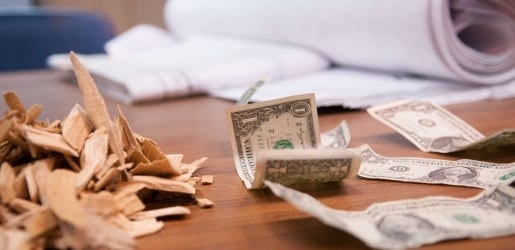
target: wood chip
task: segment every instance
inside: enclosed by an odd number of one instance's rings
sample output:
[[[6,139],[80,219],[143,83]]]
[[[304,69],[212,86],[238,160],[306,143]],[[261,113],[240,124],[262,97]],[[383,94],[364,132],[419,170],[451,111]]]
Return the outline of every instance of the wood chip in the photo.
[[[93,132],[84,144],[83,152],[80,159],[82,168],[77,177],[77,181],[75,191],[79,192],[84,189],[93,176],[97,169],[103,166],[107,157],[108,147],[108,136],[105,132],[105,129],[102,127]]]
[[[178,169],[175,169],[170,163],[166,155],[163,153],[161,151],[153,141],[145,137],[141,143],[141,149],[144,156],[148,159],[150,163],[141,163],[137,164],[135,168],[131,172],[132,174],[141,175],[153,175],[165,177],[178,176],[181,174]],[[135,151],[134,154],[138,154]]]
[[[133,162],[136,166],[137,165],[141,163],[147,164],[145,163],[150,163],[150,161],[143,153],[143,152],[136,150],[138,149],[132,148],[131,148],[128,153],[127,161]]]
[[[102,127],[106,127],[109,137],[109,145],[112,151],[118,156],[122,163],[124,163],[123,150],[123,146],[119,131],[117,131],[117,127],[115,127],[111,121],[103,98],[89,73],[80,61],[74,52],[70,52],[70,58],[72,63],[73,69],[83,96],[85,106],[88,116],[93,123],[96,129]]]
[[[71,168],[72,169],[77,172],[81,171],[81,168],[79,164],[71,157],[67,155],[63,155],[63,157],[68,164]]]
[[[17,115],[20,119],[25,113],[25,107],[22,101],[14,92],[10,91],[4,93],[4,98],[5,102],[10,109],[18,112],[18,115]]]
[[[30,200],[34,202],[38,202],[39,200],[39,192],[37,184],[33,173],[32,168],[28,167],[25,170],[25,179]]]
[[[195,194],[196,191],[195,188],[187,183],[179,181],[174,181],[174,180],[157,177],[151,176],[138,176],[134,175],[132,181],[141,183],[145,184],[146,188],[154,190],[158,190],[162,191],[189,194]]]
[[[33,238],[44,234],[49,231],[58,226],[58,221],[54,214],[47,208],[41,208],[37,210],[33,210],[29,217],[22,222],[26,232]]]
[[[214,176],[212,175],[205,175],[201,176],[201,184],[205,185],[209,185],[213,183]]]
[[[22,169],[16,177],[14,181],[13,187],[15,191],[16,197],[25,199],[29,199],[29,195],[27,186],[26,182],[25,171],[26,168],[19,167]]]
[[[147,138],[146,138],[142,141],[141,145],[142,151],[145,156],[151,161],[157,160],[166,159],[166,157],[157,146],[155,142]]]
[[[158,221],[154,218],[148,218],[150,219],[132,221],[132,228],[128,232],[131,236],[136,237],[140,237],[146,235],[155,233],[161,229],[163,228],[164,224],[162,221]]]
[[[121,198],[128,195],[132,195],[137,193],[139,191],[146,187],[145,183],[140,183],[131,181],[129,182],[118,183],[113,192],[116,198]]]
[[[115,168],[110,168],[104,176],[96,182],[93,188],[94,191],[97,192],[101,190],[107,185],[110,183],[115,181],[117,177],[120,177],[120,172],[119,170]]]
[[[0,142],[4,142],[6,139],[8,135],[10,130],[13,128],[15,123],[11,120],[3,120],[0,124]]]
[[[133,194],[129,194],[122,197],[116,197],[116,201],[119,207],[123,208],[122,209],[122,213],[126,215],[131,215],[138,212],[142,211],[145,209],[145,205],[138,196],[139,195]]]
[[[178,176],[173,178],[174,180],[185,181],[189,180],[192,176],[194,172],[198,170],[201,166],[201,164],[207,160],[207,157],[203,157],[191,163],[181,163],[181,167],[180,170],[182,174],[183,175]]]
[[[141,163],[137,165],[132,169],[130,171],[131,174],[138,175],[145,175],[165,177],[170,177],[175,176],[179,174],[177,171],[172,168],[168,160],[169,159],[164,158],[166,159],[155,160],[149,163]]]
[[[51,172],[54,168],[55,162],[55,158],[49,158],[38,160],[31,163],[24,169],[26,173],[30,172],[34,181],[38,191],[39,199],[42,204],[46,204],[45,199],[46,201],[46,186]]]
[[[35,103],[27,109],[20,98],[13,92],[5,92],[4,99],[9,108],[0,119],[0,196],[0,248],[13,249],[135,249],[134,238],[156,232],[165,226],[162,221],[157,221],[156,217],[175,215],[187,215],[191,211],[186,207],[169,207],[145,211],[144,194],[171,193],[169,198],[178,200],[170,202],[178,202],[187,197],[196,199],[198,204],[205,207],[212,206],[212,202],[204,198],[194,187],[201,178],[191,176],[207,158],[202,158],[191,163],[182,163],[183,154],[164,154],[154,141],[133,132],[119,106],[116,122],[111,121],[103,99],[89,74],[72,51],[70,57],[84,100],[85,109],[77,103],[63,120],[38,120],[43,107]]]
[[[84,116],[84,112],[82,108],[79,104],[76,104],[67,116],[62,123],[62,134],[64,138],[72,148],[79,152],[81,151],[86,140],[92,129],[92,128],[87,120]]]
[[[117,226],[110,223],[103,218],[91,213],[87,215],[88,227],[85,234],[88,243],[83,245],[80,249],[107,249],[128,250],[135,249],[135,243],[134,239],[130,236],[128,232]]]
[[[171,206],[173,207],[168,207],[159,209],[149,210],[136,213],[129,216],[130,219],[137,220],[143,220],[151,218],[156,218],[166,216],[182,216],[191,214],[190,209],[182,206]]]
[[[32,123],[38,118],[42,111],[42,105],[38,104],[33,104],[26,112],[26,114],[24,123],[26,124],[30,124]]]
[[[77,177],[77,174],[68,170],[61,169],[57,169],[52,171],[48,178],[46,185],[46,204],[55,214],[59,219],[65,221],[70,224],[75,228],[80,229],[84,229],[86,225],[86,220],[84,211],[79,202],[75,190],[75,185]]]
[[[0,223],[1,221],[3,225],[2,226],[4,226],[11,221],[13,221],[18,215],[13,212],[15,211],[10,210],[7,206],[1,205],[0,206]],[[3,227],[0,227],[0,228],[1,229]]]
[[[98,168],[95,172],[95,176],[99,179],[103,177],[107,172],[108,171],[114,167],[116,163],[120,162],[119,161],[118,157],[114,154],[109,154],[106,159],[102,167]]]
[[[28,140],[33,144],[43,148],[49,150],[55,151],[60,153],[77,157],[79,156],[77,151],[72,148],[66,141],[62,135],[54,133],[50,133],[45,131],[39,130],[32,127],[26,125],[22,125],[22,129],[24,133],[24,137]]]
[[[196,201],[198,206],[202,208],[210,208],[214,206],[214,202],[209,199],[205,197],[204,192],[203,194],[202,190],[198,190],[196,195],[195,198]]]
[[[118,118],[117,120],[122,132],[122,140],[124,143],[126,151],[134,150],[140,152],[142,151],[140,144],[138,143],[130,126],[125,116],[119,106],[118,107]]]
[[[210,208],[214,206],[214,202],[210,200],[207,198],[196,198],[196,201],[199,206],[203,208]]]
[[[167,158],[172,168],[176,169],[177,170],[183,174],[181,167],[181,165],[184,155],[182,154],[166,154],[166,158]]]
[[[10,219],[3,226],[10,229],[17,228],[21,228],[22,226],[23,221],[25,221],[31,214],[30,210],[21,214],[15,213],[14,217]]]
[[[81,195],[80,203],[90,211],[105,217],[113,216],[122,210],[119,206],[114,195],[110,192],[102,191],[97,193],[87,192],[82,192]]]
[[[34,211],[42,209],[43,207],[38,203],[23,199],[16,198],[10,201],[8,205],[10,209],[17,212],[18,213],[23,213],[29,211]]]
[[[0,227],[0,242],[2,245],[4,250],[5,249],[34,249],[30,243],[29,244],[31,236],[26,232],[21,230],[15,229],[5,229]],[[4,238],[5,240],[1,239]]]
[[[118,213],[108,218],[108,222],[112,223],[112,224],[124,229],[131,235],[131,234],[129,231],[133,229],[133,225],[131,221],[125,215],[121,213]]]
[[[0,167],[0,200],[2,204],[7,204],[11,202],[16,196],[16,194],[14,189],[15,173],[12,167],[9,163],[5,162],[3,162]]]

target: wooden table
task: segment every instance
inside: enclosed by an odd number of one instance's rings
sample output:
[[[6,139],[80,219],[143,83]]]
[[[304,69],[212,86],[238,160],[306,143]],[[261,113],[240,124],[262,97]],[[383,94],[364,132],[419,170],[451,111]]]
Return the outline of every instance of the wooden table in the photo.
[[[203,193],[216,203],[212,209],[204,209],[191,205],[192,215],[182,219],[169,219],[162,230],[155,234],[137,239],[138,249],[322,249],[367,249],[365,245],[349,234],[324,225],[318,220],[299,211],[284,201],[276,197],[268,190],[248,191],[240,180],[234,167],[225,118],[224,109],[235,103],[204,96],[186,98],[131,106],[124,105],[106,98],[109,111],[114,116],[117,105],[121,107],[135,132],[155,140],[165,153],[184,153],[186,163],[207,155],[209,159],[203,168],[197,174],[214,174],[215,180],[211,186],[201,186]],[[355,170],[339,185],[323,185],[316,189],[307,191],[326,205],[338,209],[361,210],[376,202],[424,197],[430,195],[444,195],[456,197],[470,197],[480,193],[480,189],[439,185],[432,185],[363,179],[356,176]],[[2,93],[8,90],[15,91],[27,106],[38,103],[44,106],[40,119],[62,119],[70,110],[75,103],[82,103],[82,98],[74,79],[66,72],[43,70],[0,74],[0,89]],[[387,156],[411,156],[453,159],[458,157],[422,152],[400,135],[369,116],[366,112],[337,109],[319,110],[320,129],[324,131],[334,127],[343,119],[347,120],[351,131],[351,146],[358,146],[367,143],[378,153]],[[467,104],[451,105],[445,107],[486,135],[504,128],[515,127],[515,98],[501,101],[485,101]],[[422,249],[515,249],[515,235],[483,240],[455,240],[426,246]],[[507,153],[488,157],[484,160],[500,162],[515,162],[515,155]],[[0,110],[5,111],[6,107],[2,100]]]

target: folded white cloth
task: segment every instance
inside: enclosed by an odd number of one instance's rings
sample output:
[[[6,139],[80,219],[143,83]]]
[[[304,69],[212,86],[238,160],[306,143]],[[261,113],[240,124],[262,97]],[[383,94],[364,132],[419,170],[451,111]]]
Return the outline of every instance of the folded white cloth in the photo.
[[[329,67],[329,61],[319,53],[297,46],[268,41],[227,36],[209,35],[193,35],[183,39],[179,39],[153,26],[143,25],[137,26],[112,40],[105,46],[109,54],[93,55],[78,55],[82,62],[92,74],[103,78],[97,78],[97,84],[103,93],[126,103],[132,103],[187,95],[223,87],[251,84],[262,78],[271,78],[276,79],[322,69]],[[48,63],[52,68],[72,69],[67,55],[62,54],[49,56]]]
[[[319,0],[222,0],[172,0],[167,2],[164,14],[169,27],[177,36],[186,37],[200,33],[212,33],[239,36],[291,43],[304,46],[318,51],[339,65],[349,65],[395,72],[409,73],[480,84],[497,84],[509,81],[515,77],[515,1],[511,0],[419,0],[415,1],[395,0],[382,1],[370,0],[349,1]]]

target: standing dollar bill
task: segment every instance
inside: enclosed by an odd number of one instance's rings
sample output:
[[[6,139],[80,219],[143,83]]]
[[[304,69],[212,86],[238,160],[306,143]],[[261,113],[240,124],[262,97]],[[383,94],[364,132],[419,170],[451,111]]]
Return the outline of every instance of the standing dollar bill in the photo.
[[[312,197],[306,194],[266,180],[264,184],[271,189],[273,193],[287,201],[300,210],[317,218],[328,225],[350,233],[372,248],[385,249],[401,249],[412,248],[445,240],[465,238],[487,238],[515,234],[515,187],[514,178],[495,187],[484,191],[473,198],[463,199],[441,196],[426,197],[421,199],[403,200],[373,204],[363,211],[353,211],[337,210],[324,205]]]
[[[332,182],[339,181],[346,177],[350,168],[355,168],[359,166],[360,159],[360,155],[348,149],[300,149],[296,150],[269,150],[259,151],[256,158],[257,160],[256,165],[255,178],[251,188],[262,188],[264,180],[268,180],[286,185],[299,184],[313,182],[313,183]]]
[[[414,144],[421,150],[425,152],[434,152],[445,153],[454,152],[462,150],[482,150],[488,148],[493,148],[505,145],[511,145],[515,144],[515,129],[505,129],[486,137],[462,120],[438,105],[429,102],[411,101],[402,100],[372,107],[367,110],[372,116],[397,131]]]
[[[424,158],[404,157],[384,157],[376,153],[367,145],[361,147],[362,161],[358,173],[359,176],[366,178],[392,180],[410,182],[436,184],[444,184],[462,186],[467,186],[481,188],[486,188],[494,186],[515,176],[515,163],[505,164],[486,162],[464,159],[453,161]]]
[[[245,184],[246,188],[251,188],[254,180],[256,161],[256,152],[261,150],[278,149],[298,149],[317,148],[320,143],[320,138],[317,111],[314,94],[305,94],[278,99],[270,101],[238,106],[234,106],[226,110],[226,115],[234,158],[235,164],[238,174]]]

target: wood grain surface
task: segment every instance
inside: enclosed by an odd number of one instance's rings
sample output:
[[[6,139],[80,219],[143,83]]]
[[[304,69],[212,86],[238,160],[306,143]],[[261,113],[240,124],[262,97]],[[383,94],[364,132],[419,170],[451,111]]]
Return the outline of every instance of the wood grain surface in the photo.
[[[135,132],[155,140],[164,153],[182,153],[186,163],[204,156],[210,158],[197,173],[214,175],[214,184],[201,186],[202,192],[216,204],[207,210],[191,204],[191,215],[184,218],[167,218],[164,228],[157,233],[137,239],[137,249],[368,249],[365,245],[349,234],[330,227],[299,211],[267,190],[250,191],[246,189],[238,176],[234,167],[224,112],[234,102],[203,96],[190,97],[130,106],[118,103],[105,97],[110,116],[114,116],[119,105]],[[306,186],[302,191],[309,193],[328,206],[339,209],[360,210],[376,202],[417,198],[432,195],[444,195],[463,198],[474,196],[482,190],[474,188],[369,180],[357,177],[355,168],[349,176],[340,183]],[[0,73],[0,92],[15,91],[27,106],[38,103],[43,105],[43,111],[39,119],[63,119],[76,102],[83,104],[80,92],[71,73],[51,70]],[[446,155],[421,152],[402,136],[373,118],[361,110],[346,110],[339,108],[325,108],[319,110],[320,131],[330,130],[344,119],[348,122],[351,134],[351,147],[368,144],[378,153],[385,156],[411,156],[447,159],[458,159],[467,155]],[[444,106],[450,111],[487,136],[501,128],[515,128],[515,98],[499,101],[488,101]],[[513,249],[515,245],[515,235],[490,239],[472,240],[467,239],[448,241],[426,246],[421,249]],[[515,147],[507,147],[491,155],[480,156],[485,160],[497,162],[515,162]],[[7,106],[1,101],[0,110],[5,111]]]

